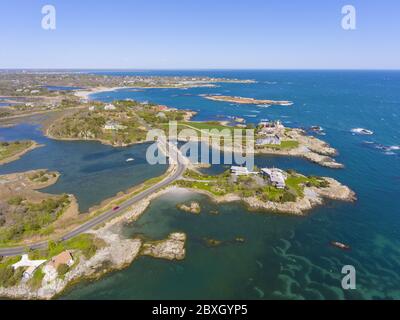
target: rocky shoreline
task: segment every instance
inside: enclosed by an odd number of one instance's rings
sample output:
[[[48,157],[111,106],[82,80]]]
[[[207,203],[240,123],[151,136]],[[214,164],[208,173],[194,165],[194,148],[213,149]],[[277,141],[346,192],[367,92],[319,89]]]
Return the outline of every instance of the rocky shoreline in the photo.
[[[312,136],[309,136],[305,134],[304,130],[300,129],[289,129],[285,134],[291,139],[298,142],[299,146],[295,148],[287,150],[283,149],[277,149],[267,148],[257,149],[254,153],[261,154],[270,154],[287,156],[291,156],[302,157],[310,161],[318,164],[322,166],[336,169],[345,168],[343,164],[337,162],[332,157],[338,155],[338,151],[327,144],[327,143]]]

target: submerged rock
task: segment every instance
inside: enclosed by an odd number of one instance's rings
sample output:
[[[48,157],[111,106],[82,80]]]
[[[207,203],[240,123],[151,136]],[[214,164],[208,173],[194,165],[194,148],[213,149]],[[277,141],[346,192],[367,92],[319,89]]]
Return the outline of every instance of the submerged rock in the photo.
[[[222,244],[222,241],[210,238],[205,238],[203,239],[205,243],[206,243],[208,247],[209,246],[213,247],[218,246]]]
[[[235,240],[236,242],[243,243],[245,242],[245,239],[241,237],[236,237]]]
[[[192,201],[189,205],[183,204],[179,204],[178,203],[177,208],[183,211],[188,212],[194,214],[200,214],[201,210],[200,204],[198,202]]]

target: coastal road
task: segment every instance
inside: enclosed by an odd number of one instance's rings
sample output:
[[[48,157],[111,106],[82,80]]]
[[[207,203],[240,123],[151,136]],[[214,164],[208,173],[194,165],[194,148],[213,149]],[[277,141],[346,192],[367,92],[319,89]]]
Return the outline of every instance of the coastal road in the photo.
[[[181,177],[186,168],[187,161],[184,160],[182,155],[179,153],[177,164],[171,164],[174,166],[172,175],[169,176],[156,184],[132,197],[120,205],[118,210],[111,209],[97,216],[81,225],[77,228],[67,233],[58,240],[62,241],[66,241],[99,225],[123,213],[124,210],[130,207],[154,193],[167,186]],[[0,256],[14,256],[26,253],[27,249],[33,250],[46,248],[49,242],[47,241],[24,246],[7,248],[0,248]]]

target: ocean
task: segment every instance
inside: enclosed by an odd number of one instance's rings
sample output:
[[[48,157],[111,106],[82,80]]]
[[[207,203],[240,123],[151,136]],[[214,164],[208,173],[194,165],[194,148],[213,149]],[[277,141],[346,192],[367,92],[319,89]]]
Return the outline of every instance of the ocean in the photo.
[[[180,262],[141,257],[124,270],[112,273],[95,282],[81,282],[63,295],[63,299],[349,299],[400,299],[400,212],[397,198],[400,193],[400,128],[400,71],[280,71],[276,70],[170,71],[139,72],[123,71],[98,71],[98,73],[114,75],[180,75],[220,77],[257,80],[255,84],[222,83],[213,88],[121,90],[96,94],[91,98],[106,101],[129,98],[163,104],[172,107],[194,110],[198,112],[194,120],[223,120],[237,115],[255,123],[262,119],[281,120],[286,126],[307,128],[314,125],[322,126],[327,135],[319,137],[340,151],[337,160],[345,165],[345,169],[328,169],[298,158],[258,156],[255,163],[259,166],[274,166],[286,169],[292,168],[302,173],[330,176],[349,186],[357,193],[358,200],[354,203],[329,201],[302,217],[264,212],[250,212],[239,203],[216,205],[205,196],[186,192],[179,194],[167,194],[155,199],[137,222],[125,226],[123,232],[128,238],[137,235],[150,239],[163,239],[171,232],[181,231],[188,235],[186,259]],[[35,167],[58,169],[64,176],[48,192],[74,192],[84,209],[148,177],[163,171],[165,167],[156,172],[145,163],[136,163],[147,169],[148,175],[140,175],[141,169],[127,171],[123,160],[131,152],[138,151],[134,158],[139,157],[145,146],[117,149],[90,142],[57,142],[46,139],[32,125],[21,125],[14,128],[0,128],[0,138],[32,138],[47,145],[31,152],[18,161],[0,167],[0,174]],[[277,100],[292,100],[293,106],[274,106],[263,108],[252,105],[238,105],[204,99],[201,94],[219,94]],[[341,285],[342,267],[350,264],[356,269],[356,290],[344,290]],[[197,199],[203,208],[199,216],[186,214],[176,209],[176,203]],[[350,245],[352,250],[344,251],[330,245],[330,241],[339,241]],[[351,129],[360,127],[372,130],[375,134],[367,136],[352,133]],[[221,245],[213,247],[207,246],[206,238],[221,240]],[[208,170],[220,173],[225,167],[217,166]],[[244,242],[235,241],[239,236]]]

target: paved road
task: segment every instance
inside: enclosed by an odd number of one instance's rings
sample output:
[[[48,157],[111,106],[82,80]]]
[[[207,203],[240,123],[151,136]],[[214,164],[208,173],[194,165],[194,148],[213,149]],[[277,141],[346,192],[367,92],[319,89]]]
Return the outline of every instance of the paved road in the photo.
[[[185,161],[179,159],[177,167],[172,175],[149,188],[138,194],[129,199],[119,206],[120,208],[116,211],[112,210],[112,209],[99,215],[88,221],[72,231],[64,235],[60,240],[63,241],[68,240],[95,227],[116,216],[129,207],[133,205],[139,201],[158,191],[176,180],[181,177],[186,168]],[[26,252],[27,248],[29,248],[33,250],[38,249],[46,248],[48,241],[29,245],[24,247],[0,248],[0,256],[13,256],[22,254]]]

